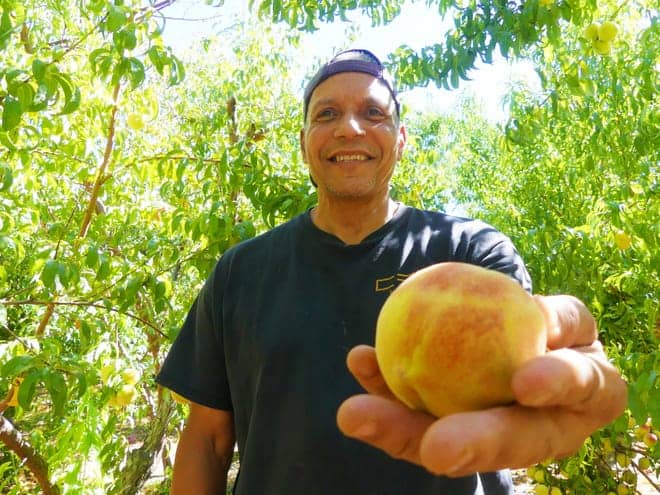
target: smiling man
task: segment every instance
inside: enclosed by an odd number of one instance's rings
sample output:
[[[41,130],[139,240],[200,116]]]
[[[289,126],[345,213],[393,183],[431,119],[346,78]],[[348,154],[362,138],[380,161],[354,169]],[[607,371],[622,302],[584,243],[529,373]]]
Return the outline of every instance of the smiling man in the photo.
[[[530,291],[531,283],[522,260],[507,237],[483,222],[412,208],[390,199],[389,181],[405,147],[406,131],[400,120],[396,93],[379,60],[367,50],[348,50],[321,67],[306,88],[304,100],[305,123],[300,136],[303,157],[318,192],[318,204],[309,211],[257,237],[230,248],[218,262],[198,296],[158,376],[158,382],[190,400],[190,413],[177,449],[172,494],[224,494],[228,467],[237,441],[241,466],[234,494],[341,495],[425,494],[434,495],[504,495],[513,493],[508,469],[575,452],[588,435],[617,416],[625,407],[626,387],[619,374],[607,361],[598,342],[594,320],[581,302],[568,296],[538,297],[547,321],[550,352],[526,365],[514,377],[512,385],[518,402],[514,405],[437,419],[409,409],[393,398],[384,384],[372,349],[377,316],[389,293],[410,274],[432,263],[457,260],[504,272]]]

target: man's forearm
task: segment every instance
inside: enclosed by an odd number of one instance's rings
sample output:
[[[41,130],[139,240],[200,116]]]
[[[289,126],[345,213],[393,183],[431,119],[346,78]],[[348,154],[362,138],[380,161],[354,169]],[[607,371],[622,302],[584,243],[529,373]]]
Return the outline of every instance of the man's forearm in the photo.
[[[218,452],[208,438],[203,437],[184,427],[177,449],[172,482],[171,495],[224,495],[226,491],[228,469],[231,464],[233,449],[223,449],[226,451]]]

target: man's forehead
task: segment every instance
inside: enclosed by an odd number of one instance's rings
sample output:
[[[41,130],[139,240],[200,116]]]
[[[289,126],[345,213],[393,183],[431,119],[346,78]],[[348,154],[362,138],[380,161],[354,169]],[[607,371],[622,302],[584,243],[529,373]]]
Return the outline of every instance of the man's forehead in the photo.
[[[374,103],[386,104],[395,103],[390,91],[386,84],[379,79],[368,74],[356,72],[344,72],[332,76],[327,79],[318,85],[311,94],[310,107],[323,102],[328,102],[345,97],[359,98]],[[363,91],[358,92],[354,91],[362,86]]]

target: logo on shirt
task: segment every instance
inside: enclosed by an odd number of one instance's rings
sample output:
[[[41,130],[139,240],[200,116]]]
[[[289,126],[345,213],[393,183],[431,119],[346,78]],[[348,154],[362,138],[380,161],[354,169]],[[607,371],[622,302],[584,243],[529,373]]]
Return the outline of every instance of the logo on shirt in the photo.
[[[409,276],[409,274],[398,273],[384,278],[380,278],[376,280],[375,288],[375,292],[391,291],[395,288]]]

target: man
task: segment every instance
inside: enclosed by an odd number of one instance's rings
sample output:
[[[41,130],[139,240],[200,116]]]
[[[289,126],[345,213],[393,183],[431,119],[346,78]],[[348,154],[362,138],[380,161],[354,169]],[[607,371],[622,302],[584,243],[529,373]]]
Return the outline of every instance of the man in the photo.
[[[175,462],[172,494],[223,494],[235,440],[239,443],[240,467],[235,494],[398,494],[497,495],[511,493],[511,480],[505,468],[522,466],[574,452],[589,434],[619,415],[626,403],[625,383],[605,358],[597,341],[594,320],[579,301],[564,295],[539,299],[548,323],[550,353],[527,364],[512,379],[518,405],[436,419],[410,410],[392,398],[380,375],[371,346],[378,312],[390,292],[404,277],[429,264],[445,261],[464,261],[507,273],[531,291],[529,278],[521,259],[507,237],[481,222],[413,209],[389,198],[389,181],[407,140],[395,93],[378,58],[365,50],[348,50],[324,65],[307,86],[304,102],[305,121],[301,136],[302,153],[318,193],[318,205],[304,214],[225,253],[204,285],[159,375],[158,382],[191,400],[190,414],[179,443]]]

